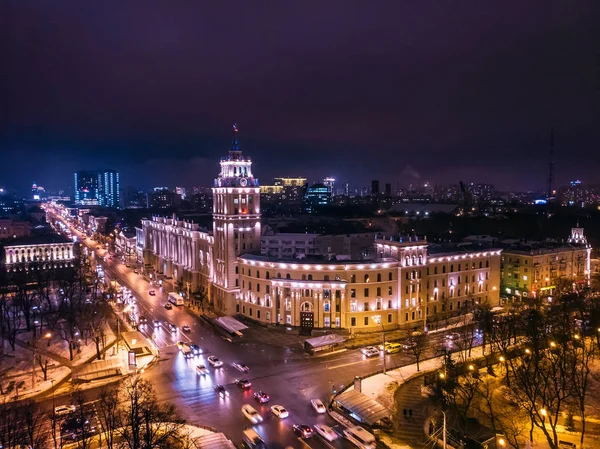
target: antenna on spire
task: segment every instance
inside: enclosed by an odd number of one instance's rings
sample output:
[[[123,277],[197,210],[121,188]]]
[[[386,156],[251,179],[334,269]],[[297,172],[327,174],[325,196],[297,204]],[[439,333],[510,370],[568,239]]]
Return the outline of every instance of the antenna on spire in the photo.
[[[553,195],[554,170],[554,128],[552,125],[551,129],[550,144],[549,174],[548,183],[548,190],[547,195],[550,199]]]
[[[233,140],[232,144],[231,151],[239,151],[238,131],[237,123],[234,123],[233,126]]]

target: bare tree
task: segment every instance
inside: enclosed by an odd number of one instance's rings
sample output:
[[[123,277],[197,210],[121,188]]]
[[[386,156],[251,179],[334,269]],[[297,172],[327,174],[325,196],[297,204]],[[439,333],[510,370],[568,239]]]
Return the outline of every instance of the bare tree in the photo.
[[[427,347],[427,336],[424,334],[419,334],[412,338],[412,346],[410,346],[410,351],[415,360],[417,367],[417,371],[420,371],[420,367],[419,365],[422,357]]]
[[[49,360],[47,357],[42,354],[36,353],[35,356],[35,360],[40,368],[43,374],[43,380],[46,381],[47,379],[47,374],[48,370]]]
[[[90,420],[93,416],[93,412],[86,407],[86,400],[81,390],[75,389],[71,395],[72,403],[76,406],[76,411],[74,415],[78,425],[78,447],[82,449],[89,449],[91,446],[91,439],[92,435],[91,431]]]
[[[45,411],[41,409],[37,403],[31,400],[20,405],[21,409],[24,426],[24,439],[23,443],[27,447],[35,449],[45,447],[48,439],[47,426],[48,417]]]
[[[106,448],[111,449],[116,446],[115,439],[117,430],[121,425],[121,418],[119,406],[119,398],[117,389],[111,389],[103,388],[99,396],[99,400],[97,404],[97,411],[99,422],[105,440]]]

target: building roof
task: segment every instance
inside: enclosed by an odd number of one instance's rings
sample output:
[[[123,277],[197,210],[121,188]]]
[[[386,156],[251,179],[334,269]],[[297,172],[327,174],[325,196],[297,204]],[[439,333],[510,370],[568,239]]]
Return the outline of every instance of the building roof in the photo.
[[[324,346],[333,345],[345,342],[348,337],[343,335],[335,334],[330,334],[308,339],[304,342],[313,348],[319,348]]]
[[[466,243],[453,244],[451,243],[445,244],[435,244],[429,243],[427,249],[428,256],[433,257],[441,257],[468,254],[478,252],[492,252],[501,251],[501,248],[491,248],[488,246],[480,246],[470,242]]]
[[[197,441],[201,449],[235,449],[235,445],[222,433],[211,433],[199,437]]]
[[[30,245],[51,244],[56,244],[73,243],[73,240],[66,237],[62,235],[56,234],[38,234],[25,237],[21,237],[14,239],[8,239],[3,242],[5,247],[16,246],[26,246]]]
[[[388,258],[379,258],[356,260],[349,260],[341,259],[343,260],[330,259],[325,256],[316,256],[310,255],[302,259],[295,259],[271,257],[262,255],[248,254],[239,255],[239,258],[250,261],[276,263],[281,263],[291,265],[297,264],[298,265],[309,265],[313,264],[318,265],[363,264],[367,265],[374,263],[394,263],[399,262],[395,259],[390,257]]]
[[[532,256],[548,254],[577,250],[583,250],[587,248],[583,245],[576,245],[560,244],[556,245],[546,244],[533,244],[529,245],[525,244],[515,244],[504,249],[504,253],[509,254],[527,255]]]
[[[360,418],[361,421],[366,423],[369,425],[373,425],[385,418],[390,418],[391,412],[378,402],[375,400],[353,389],[350,390],[346,391],[335,397],[335,401],[342,407]]]

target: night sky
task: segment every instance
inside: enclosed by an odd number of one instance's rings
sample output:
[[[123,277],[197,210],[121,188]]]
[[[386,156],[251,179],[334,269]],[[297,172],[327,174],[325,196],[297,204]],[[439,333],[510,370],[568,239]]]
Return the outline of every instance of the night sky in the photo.
[[[546,183],[550,126],[556,126],[556,178],[560,184],[576,178],[589,183],[599,182],[600,15],[597,1],[574,0],[462,1],[326,1],[211,1],[170,2],[4,1],[0,5],[0,185],[23,191],[35,181],[47,188],[68,188],[75,169],[114,168],[122,172],[122,185],[148,188],[157,185],[210,185],[218,170],[218,158],[228,152],[233,121],[239,123],[241,148],[254,159],[254,173],[267,185],[273,176],[303,175],[314,181],[328,174],[364,187],[373,179],[406,185],[428,179],[436,183],[466,182],[495,182],[500,189],[543,189]]]

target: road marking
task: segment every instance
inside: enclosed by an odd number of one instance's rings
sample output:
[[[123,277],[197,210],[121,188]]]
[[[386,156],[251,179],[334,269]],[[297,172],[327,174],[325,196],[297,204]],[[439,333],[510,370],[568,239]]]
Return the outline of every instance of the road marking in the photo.
[[[364,360],[360,360],[362,361],[359,361],[343,364],[327,367],[327,369],[335,369],[339,368],[353,365],[361,363],[364,363]]]

